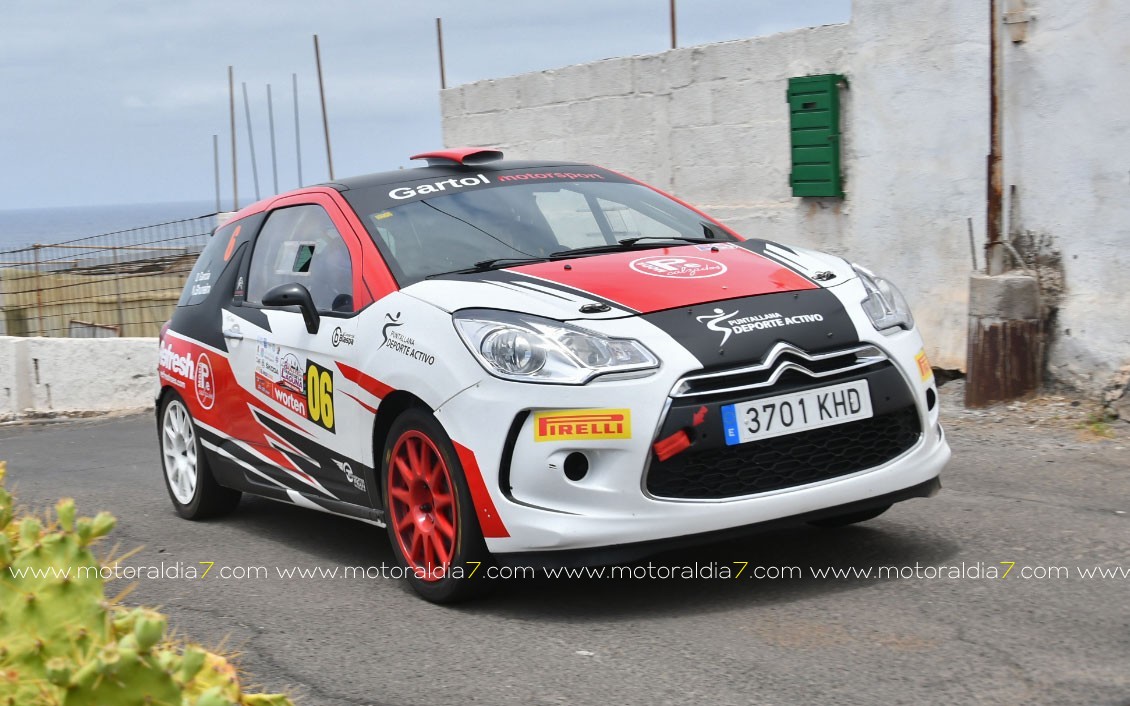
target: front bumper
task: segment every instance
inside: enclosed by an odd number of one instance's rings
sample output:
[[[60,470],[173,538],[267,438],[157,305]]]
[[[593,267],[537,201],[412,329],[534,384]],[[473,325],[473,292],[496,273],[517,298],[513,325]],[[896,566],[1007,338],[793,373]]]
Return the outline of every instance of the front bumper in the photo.
[[[916,330],[866,341],[883,349],[894,368],[888,373],[901,380],[907,407],[917,416],[921,434],[908,449],[879,464],[806,483],[734,497],[669,498],[649,493],[647,481],[654,442],[667,432],[674,407],[669,395],[683,376],[698,369],[697,361],[679,350],[658,351],[664,366],[652,376],[634,380],[598,381],[579,387],[531,385],[489,378],[450,399],[435,413],[453,439],[472,450],[507,536],[486,537],[488,549],[503,563],[522,563],[523,559],[558,552],[562,563],[598,563],[616,555],[635,556],[686,541],[708,541],[719,532],[742,532],[771,523],[789,522],[887,502],[931,493],[951,453],[939,425],[937,396],[932,378],[922,379],[914,359],[923,346]],[[629,438],[538,440],[535,430],[536,412],[544,410],[631,410]],[[574,452],[583,452],[589,461],[588,473],[579,481],[569,480],[562,471],[565,457]],[[635,320],[617,321],[617,333],[648,340],[654,333],[629,329],[648,325]],[[705,422],[720,436],[721,422],[712,407]],[[750,397],[778,394],[775,387]],[[872,386],[873,400],[879,408],[883,404]]]
[[[559,567],[596,566],[628,563],[663,552],[743,538],[784,527],[788,527],[832,517],[883,507],[910,499],[931,497],[941,490],[941,483],[938,476],[917,485],[901,490],[846,504],[774,520],[769,520],[744,526],[670,538],[592,548],[504,553],[495,554],[495,561],[503,566],[520,567]]]

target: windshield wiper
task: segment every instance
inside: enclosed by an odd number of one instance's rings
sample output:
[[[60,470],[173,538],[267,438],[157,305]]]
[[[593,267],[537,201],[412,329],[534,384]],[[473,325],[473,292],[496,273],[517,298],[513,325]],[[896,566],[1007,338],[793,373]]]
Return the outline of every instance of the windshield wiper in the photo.
[[[629,250],[645,240],[669,241],[677,241],[681,243],[692,243],[715,244],[722,241],[715,238],[702,238],[679,236],[638,236],[618,240],[617,243],[579,248],[551,253],[550,258],[559,258],[590,254],[596,254]],[[644,244],[648,247],[663,247],[662,242]]]
[[[466,274],[484,272],[524,264],[528,264],[546,261],[551,258],[545,257],[529,257],[525,258],[517,257],[506,257],[483,260],[475,263],[473,266],[449,271],[434,273],[425,276],[425,280],[445,275],[454,274]]]

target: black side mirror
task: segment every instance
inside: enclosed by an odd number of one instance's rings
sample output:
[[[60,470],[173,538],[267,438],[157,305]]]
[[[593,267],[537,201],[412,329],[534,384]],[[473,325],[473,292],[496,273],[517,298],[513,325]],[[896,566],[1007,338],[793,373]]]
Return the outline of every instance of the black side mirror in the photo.
[[[262,305],[269,307],[287,307],[296,306],[300,308],[308,333],[317,334],[320,326],[320,317],[309,291],[306,287],[298,283],[289,283],[274,287],[265,294],[262,299]]]

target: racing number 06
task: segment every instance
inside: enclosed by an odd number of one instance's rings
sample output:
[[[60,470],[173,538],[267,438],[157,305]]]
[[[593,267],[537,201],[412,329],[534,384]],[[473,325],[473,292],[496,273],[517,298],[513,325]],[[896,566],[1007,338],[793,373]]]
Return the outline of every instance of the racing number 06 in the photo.
[[[313,362],[308,362],[308,367],[306,372],[307,392],[307,405],[308,415],[311,420],[332,432],[334,428],[333,377],[332,372]]]

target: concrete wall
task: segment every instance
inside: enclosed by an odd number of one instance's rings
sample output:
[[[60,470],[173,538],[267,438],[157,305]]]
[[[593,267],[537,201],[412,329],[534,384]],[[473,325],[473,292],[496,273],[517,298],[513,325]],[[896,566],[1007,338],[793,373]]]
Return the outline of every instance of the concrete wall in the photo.
[[[986,156],[989,150],[988,3],[916,0],[901,3],[887,0],[856,0],[853,4],[853,51],[846,71],[850,79],[851,122],[844,126],[849,140],[846,152],[850,240],[840,250],[828,239],[816,240],[817,247],[853,256],[894,281],[906,292],[926,340],[932,364],[949,369],[966,368],[968,279],[973,269],[967,219],[972,218],[976,242],[985,240]]]
[[[1130,61],[1130,4],[1098,0],[1040,0],[1027,3],[1035,18],[1027,25],[1025,42],[1005,45],[1004,156],[1006,197],[1011,184],[1017,186],[1008,231],[1026,257],[1035,256],[1062,260],[1064,288],[1050,349],[1050,373],[1091,392],[1106,384],[1130,358],[1130,289],[1126,283],[1130,265],[1130,92],[1124,87]]]
[[[158,387],[157,370],[158,347],[156,338],[81,339],[0,337],[0,421],[23,416],[43,416],[71,413],[113,411],[151,406]]]
[[[967,2],[855,0],[852,22],[636,57],[622,58],[461,86],[441,92],[445,144],[498,146],[514,157],[558,157],[596,162],[631,174],[690,201],[746,235],[818,248],[858,261],[899,283],[910,299],[927,340],[931,361],[944,368],[964,368],[968,277],[972,269],[966,219],[972,216],[979,240],[983,235],[988,118],[987,7]],[[787,77],[841,72],[850,82],[842,94],[846,199],[793,198],[789,186],[789,143],[786,95]]]

